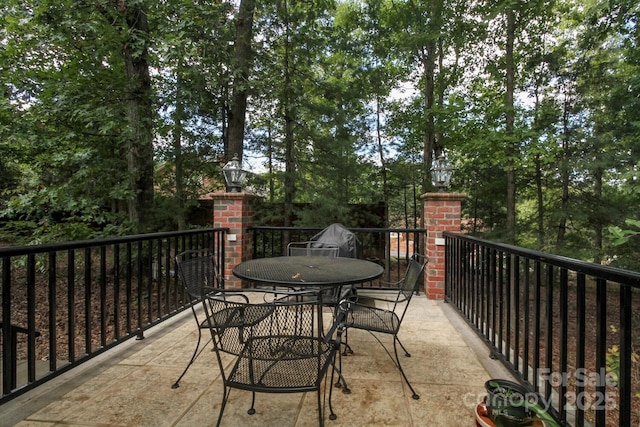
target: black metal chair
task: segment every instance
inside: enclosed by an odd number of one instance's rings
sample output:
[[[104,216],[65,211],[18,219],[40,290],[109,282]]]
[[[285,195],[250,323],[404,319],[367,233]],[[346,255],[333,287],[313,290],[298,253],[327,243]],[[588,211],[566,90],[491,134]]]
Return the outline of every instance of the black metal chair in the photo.
[[[412,393],[412,397],[417,400],[419,396],[411,385],[401,365],[398,355],[398,345],[404,350],[406,358],[411,356],[397,336],[412,296],[418,291],[420,281],[427,263],[427,258],[419,254],[414,254],[409,261],[404,279],[396,284],[400,287],[393,297],[385,298],[357,295],[349,299],[345,299],[340,302],[337,311],[345,314],[345,333],[351,328],[369,331],[384,349],[397,367]],[[393,339],[395,359],[387,348],[375,333],[392,335]],[[392,305],[391,309],[375,307],[376,302]],[[351,353],[350,347],[346,345]]]
[[[290,242],[287,246],[287,256],[316,256],[337,257],[339,253],[339,247],[334,244],[322,244],[310,241],[301,241],[299,242]],[[334,289],[332,293],[324,293],[323,302],[324,300],[325,305],[334,306],[337,304],[338,296],[340,292],[340,287]],[[316,292],[320,290],[319,288],[315,288]],[[306,289],[311,289],[307,287]]]
[[[320,256],[337,257],[339,253],[339,247],[334,244],[325,244],[309,241],[303,242],[290,242],[287,246],[287,256]]]
[[[191,307],[192,312],[198,327],[198,338],[196,347],[190,360],[184,370],[172,386],[172,388],[177,388],[181,379],[182,379],[199,354],[198,352],[202,338],[202,330],[209,330],[208,320],[212,314],[211,307],[207,304],[208,300],[205,297],[221,290],[222,286],[216,271],[216,267],[213,255],[206,250],[189,250],[176,255],[175,260],[177,273],[186,291]],[[198,302],[202,302],[203,313],[199,316],[196,309]]]
[[[217,425],[221,422],[231,389],[238,389],[252,392],[252,401],[248,414],[255,414],[256,393],[293,393],[316,392],[318,409],[319,425],[323,426],[326,407],[326,392],[329,392],[328,403],[331,420],[336,418],[331,402],[332,390],[331,384],[335,373],[335,357],[338,350],[341,332],[340,319],[334,322],[328,333],[324,331],[321,295],[317,292],[313,298],[309,292],[297,292],[305,298],[277,298],[269,302],[264,302],[264,293],[273,293],[273,291],[256,289],[239,291],[229,290],[218,293],[207,298],[213,311],[210,321],[218,363],[224,385],[224,390]],[[331,381],[327,387],[329,367],[331,367]],[[235,359],[229,364],[228,354]]]

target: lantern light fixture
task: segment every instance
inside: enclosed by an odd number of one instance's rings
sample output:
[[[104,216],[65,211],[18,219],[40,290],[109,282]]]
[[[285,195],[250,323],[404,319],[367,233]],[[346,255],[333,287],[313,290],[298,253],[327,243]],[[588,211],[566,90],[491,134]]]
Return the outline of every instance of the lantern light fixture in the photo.
[[[451,164],[444,154],[445,153],[441,153],[438,158],[433,161],[431,172],[432,172],[432,181],[433,185],[439,189],[438,192],[445,192],[449,186],[453,171]]]
[[[235,153],[233,157],[222,169],[228,192],[238,193],[242,191],[242,186],[247,178],[248,172],[242,169],[242,165],[237,153]]]

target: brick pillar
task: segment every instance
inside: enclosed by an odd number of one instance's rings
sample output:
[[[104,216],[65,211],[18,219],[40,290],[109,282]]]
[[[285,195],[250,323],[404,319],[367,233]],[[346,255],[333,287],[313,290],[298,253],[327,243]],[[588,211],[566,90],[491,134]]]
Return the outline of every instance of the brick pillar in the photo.
[[[229,228],[225,250],[225,268],[224,275],[226,288],[241,288],[241,280],[232,275],[232,270],[234,266],[243,261],[250,259],[252,252],[252,234],[247,229],[253,225],[253,210],[252,201],[259,196],[244,193],[219,193],[211,193],[207,196],[213,199],[213,215],[214,227]]]
[[[422,194],[424,227],[426,231],[426,254],[429,259],[425,272],[425,293],[429,299],[444,299],[445,287],[445,251],[443,231],[456,232],[461,232],[461,204],[467,194],[438,192]]]

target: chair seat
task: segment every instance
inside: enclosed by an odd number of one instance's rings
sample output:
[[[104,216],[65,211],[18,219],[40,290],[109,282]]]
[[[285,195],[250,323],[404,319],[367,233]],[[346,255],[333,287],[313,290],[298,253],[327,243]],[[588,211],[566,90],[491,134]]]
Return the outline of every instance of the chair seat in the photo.
[[[246,310],[242,307],[230,306],[232,307],[221,308],[219,304],[212,304],[212,313],[209,317],[211,323],[202,322],[208,326],[216,327],[222,330],[229,328],[237,328],[251,326],[255,325],[269,316],[274,310],[274,306],[269,304],[259,304],[252,306],[252,310]]]
[[[322,379],[331,361],[333,346],[320,339],[306,337],[300,338],[289,336],[269,336],[251,339],[247,341],[234,366],[227,380],[227,385],[242,389],[263,392],[300,392],[317,390]]]
[[[347,315],[345,326],[354,328],[363,329],[376,332],[391,334],[396,334],[400,327],[401,322],[398,316],[395,312],[374,307],[357,304],[353,304]]]
[[[224,325],[227,326],[232,326],[237,325],[241,321],[238,317],[237,308],[232,308],[230,309],[222,309],[218,311],[215,311],[199,323],[199,327],[203,329],[208,329],[214,326]],[[237,317],[234,319],[233,317]]]

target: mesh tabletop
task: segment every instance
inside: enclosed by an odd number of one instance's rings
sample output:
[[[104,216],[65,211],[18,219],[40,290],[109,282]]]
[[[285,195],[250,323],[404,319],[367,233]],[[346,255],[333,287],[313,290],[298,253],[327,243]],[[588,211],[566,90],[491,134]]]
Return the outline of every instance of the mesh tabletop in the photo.
[[[339,285],[360,283],[375,279],[381,276],[384,270],[382,266],[369,261],[351,258],[312,256],[285,256],[280,257],[255,259],[238,264],[233,270],[233,274],[239,278],[258,282],[291,285]]]

